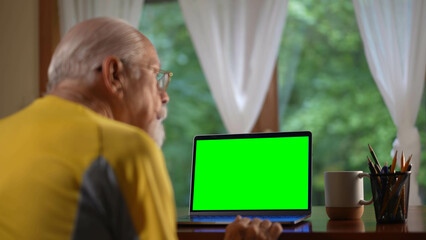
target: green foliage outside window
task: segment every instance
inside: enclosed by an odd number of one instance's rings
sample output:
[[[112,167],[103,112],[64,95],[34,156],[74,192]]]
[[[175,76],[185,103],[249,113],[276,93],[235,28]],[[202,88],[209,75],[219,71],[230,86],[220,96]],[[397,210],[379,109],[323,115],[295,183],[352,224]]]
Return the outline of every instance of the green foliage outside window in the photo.
[[[313,205],[324,204],[323,188],[324,190],[323,172],[334,170],[358,170],[367,171],[366,157],[368,153],[367,144],[371,144],[382,161],[391,161],[390,152],[396,129],[368,68],[353,8],[352,1],[317,0],[290,0],[287,18],[278,60],[279,81],[280,131],[309,130],[313,132]],[[192,140],[195,135],[226,132],[200,66],[177,2],[157,4],[145,4],[139,28],[153,43],[157,49],[162,63],[162,68],[173,72],[174,76],[168,90],[171,101],[168,105],[170,115],[165,122],[167,137],[163,149],[175,191],[177,206],[188,206],[189,186],[192,152]],[[426,116],[423,100],[417,123],[423,143],[426,124]],[[426,185],[426,153],[423,152],[422,168],[418,180],[424,194]],[[366,179],[365,189],[369,189],[369,183]]]
[[[145,4],[140,23],[139,29],[152,41],[158,52],[163,69],[173,72],[172,80],[167,89],[170,99],[168,106],[168,116],[164,123],[166,132],[166,140],[163,146],[164,153],[171,179],[174,188],[177,206],[188,206],[189,198],[189,184],[192,155],[192,142],[195,135],[226,132],[202,71],[177,2],[159,4]]]

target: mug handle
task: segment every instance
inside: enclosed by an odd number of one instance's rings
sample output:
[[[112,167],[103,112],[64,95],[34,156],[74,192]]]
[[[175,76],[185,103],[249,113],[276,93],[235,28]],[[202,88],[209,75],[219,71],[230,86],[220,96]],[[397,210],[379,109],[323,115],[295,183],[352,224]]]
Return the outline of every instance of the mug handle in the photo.
[[[361,200],[359,202],[360,205],[368,205],[372,204],[374,199],[372,197],[369,201]],[[368,177],[370,180],[370,175],[367,173],[362,172],[364,173],[359,173],[358,176],[359,178]]]

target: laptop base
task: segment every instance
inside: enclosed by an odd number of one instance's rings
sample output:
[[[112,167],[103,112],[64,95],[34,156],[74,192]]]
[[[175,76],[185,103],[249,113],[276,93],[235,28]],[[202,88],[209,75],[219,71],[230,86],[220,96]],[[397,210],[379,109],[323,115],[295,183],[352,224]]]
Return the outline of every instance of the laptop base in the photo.
[[[178,218],[178,225],[227,225],[231,223],[235,220],[236,216],[228,215],[230,216],[187,216]],[[241,217],[249,217],[250,219],[257,218],[264,220],[268,219],[272,222],[277,222],[283,225],[293,225],[301,222],[306,219],[310,217],[310,215],[305,215],[301,216],[297,215],[291,215],[279,216],[281,215],[274,216],[268,215],[270,216],[243,216]]]

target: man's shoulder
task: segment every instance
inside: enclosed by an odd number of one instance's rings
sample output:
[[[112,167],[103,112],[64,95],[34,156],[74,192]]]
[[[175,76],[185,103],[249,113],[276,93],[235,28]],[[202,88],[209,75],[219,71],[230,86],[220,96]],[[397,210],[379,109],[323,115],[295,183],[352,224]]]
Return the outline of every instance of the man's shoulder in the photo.
[[[144,156],[154,157],[156,158],[160,151],[158,147],[151,137],[144,131],[136,127],[120,122],[102,117],[103,116],[92,116],[98,127],[100,140],[102,147],[101,151],[104,156],[111,160],[125,157],[132,158]]]
[[[126,143],[125,146],[132,142],[151,142],[152,140],[150,136],[144,131],[138,128],[125,123],[110,119],[104,117],[96,114],[91,116],[91,117],[98,127],[100,134],[101,139],[105,141],[114,141],[117,143]]]

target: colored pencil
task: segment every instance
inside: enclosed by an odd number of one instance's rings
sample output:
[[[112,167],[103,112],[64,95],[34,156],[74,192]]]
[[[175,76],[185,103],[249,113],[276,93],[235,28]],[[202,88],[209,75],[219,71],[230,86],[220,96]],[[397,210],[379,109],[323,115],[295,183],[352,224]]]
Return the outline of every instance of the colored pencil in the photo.
[[[403,169],[401,166],[401,172],[406,172],[410,165],[410,162],[412,158],[412,155],[410,155],[410,156],[406,162],[405,163]]]
[[[379,172],[380,174],[381,166],[375,153],[373,149],[370,145],[369,143],[368,145],[369,149],[373,159],[375,163],[378,167],[379,168]]]
[[[400,161],[401,165],[400,167],[402,171],[403,167],[404,169],[405,161],[405,156],[403,150],[402,152]]]
[[[391,167],[391,171],[389,172],[394,173],[396,164],[397,157],[398,151],[396,151],[394,155],[394,156]]]

